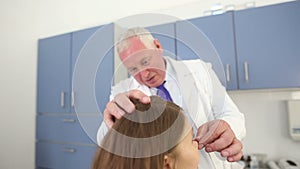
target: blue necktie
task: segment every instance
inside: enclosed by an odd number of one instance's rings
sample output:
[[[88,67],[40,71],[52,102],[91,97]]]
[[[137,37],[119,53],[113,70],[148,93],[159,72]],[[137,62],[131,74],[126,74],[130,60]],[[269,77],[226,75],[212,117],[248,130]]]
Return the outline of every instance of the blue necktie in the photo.
[[[165,82],[165,80],[162,84],[156,87],[157,89],[157,95],[166,100],[173,102],[173,101],[167,89],[164,87]]]

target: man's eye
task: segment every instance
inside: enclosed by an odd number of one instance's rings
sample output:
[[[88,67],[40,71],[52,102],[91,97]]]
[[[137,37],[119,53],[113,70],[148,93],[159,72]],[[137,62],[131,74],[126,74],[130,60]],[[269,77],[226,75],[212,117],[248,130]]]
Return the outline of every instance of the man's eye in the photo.
[[[137,70],[137,68],[130,68],[128,71],[131,73],[135,73]]]
[[[143,60],[142,63],[143,67],[144,66],[149,64],[149,60]]]

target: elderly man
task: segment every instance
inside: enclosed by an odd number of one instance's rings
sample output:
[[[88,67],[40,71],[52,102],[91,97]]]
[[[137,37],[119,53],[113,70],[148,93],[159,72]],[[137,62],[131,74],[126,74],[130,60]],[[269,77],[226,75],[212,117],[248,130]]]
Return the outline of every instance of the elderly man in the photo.
[[[158,95],[181,106],[192,120],[193,124],[197,129],[196,138],[199,144],[198,147],[201,153],[200,168],[230,168],[229,163],[221,159],[219,155],[231,162],[238,161],[242,155],[242,144],[240,140],[245,136],[245,122],[244,117],[230,98],[216,76],[209,63],[206,63],[199,59],[195,60],[177,61],[171,58],[163,56],[163,49],[159,41],[153,38],[152,34],[147,30],[143,28],[131,28],[122,37],[117,47],[118,53],[121,60],[131,75],[131,77],[124,80],[112,87],[110,99],[104,111],[104,121],[100,127],[98,133],[98,143],[106,132],[113,124],[115,119],[119,119],[122,115],[135,111],[134,105],[129,98],[135,98],[144,103],[150,103],[150,95]]]

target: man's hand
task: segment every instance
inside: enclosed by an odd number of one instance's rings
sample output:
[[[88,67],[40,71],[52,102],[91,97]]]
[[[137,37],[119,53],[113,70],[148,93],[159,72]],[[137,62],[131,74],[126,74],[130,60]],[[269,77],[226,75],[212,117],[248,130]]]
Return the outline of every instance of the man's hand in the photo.
[[[118,94],[112,101],[108,102],[104,111],[104,121],[109,128],[111,128],[115,121],[115,119],[119,119],[126,113],[131,113],[135,110],[135,106],[134,105],[130,100],[130,98],[134,98],[139,100],[141,102],[147,104],[145,103],[150,103],[150,97],[146,95],[142,92],[138,90],[132,90],[127,92]]]
[[[225,157],[230,162],[234,162],[240,160],[243,154],[242,153],[242,148],[243,146],[240,140],[238,140],[227,122],[223,120],[215,120],[206,123],[199,127],[197,134],[196,140],[199,142],[199,149],[201,149],[204,147],[207,152],[210,152],[217,151],[221,153],[221,156]]]

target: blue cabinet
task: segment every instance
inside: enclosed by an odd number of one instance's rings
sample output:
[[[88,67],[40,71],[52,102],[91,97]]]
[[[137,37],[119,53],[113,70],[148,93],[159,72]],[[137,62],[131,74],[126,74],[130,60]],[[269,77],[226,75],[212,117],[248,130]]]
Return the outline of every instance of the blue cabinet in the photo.
[[[180,21],[176,23],[176,37],[177,55],[178,59],[194,59],[199,58],[213,64],[213,68],[221,81],[228,90],[243,89],[283,88],[300,87],[300,71],[299,67],[300,63],[300,5],[300,0],[291,2],[225,13],[224,14],[191,19],[187,21]],[[213,51],[209,51],[211,46],[204,42],[205,36],[209,39],[220,57],[221,62],[218,62]]]
[[[95,146],[82,146],[67,144],[61,144],[42,142],[37,142],[36,145],[36,153],[37,155],[36,160],[36,164],[38,168],[65,169],[90,169],[92,165],[94,155],[95,155],[97,147]]]
[[[47,141],[64,143],[81,144],[95,144],[97,130],[102,120],[100,116],[89,114],[78,115],[72,114],[65,115],[37,115],[37,125],[36,134],[37,140],[42,141]]]
[[[89,169],[91,164],[98,146],[93,143],[96,139],[96,133],[99,126],[98,116],[92,115],[81,115],[78,119],[75,114],[59,115],[38,115],[37,120],[37,131],[36,154],[36,166],[40,168],[62,169],[75,168],[85,168]],[[87,124],[89,125],[82,126],[82,124]]]
[[[300,87],[300,36],[300,1],[295,1],[286,3],[269,6],[238,11],[234,13],[234,17],[236,41],[236,47],[238,59],[239,85],[240,89],[274,88]]]
[[[70,94],[70,84],[71,52],[71,34],[63,34],[65,35],[54,36],[56,37],[47,38],[39,40],[38,47],[38,87],[37,104],[37,108],[38,112],[53,113],[63,113],[70,112]]]
[[[94,86],[95,94],[95,98],[97,103],[97,107],[102,114],[107,104],[108,103],[111,89],[111,87],[114,83],[114,46],[115,48],[114,39],[114,24],[109,24],[103,29],[98,32],[95,38],[100,40],[96,40],[95,47],[98,50],[103,52],[97,52],[99,56],[98,58],[96,75],[95,76],[95,88]]]
[[[85,45],[87,45],[87,41],[91,38],[96,31],[102,27],[94,27],[96,28],[91,28],[83,30],[78,31],[76,32],[72,32],[72,52],[71,75],[72,79],[71,84],[72,88],[71,101],[71,112],[74,113],[76,112],[75,108],[75,104],[81,104],[79,103],[77,98],[81,96],[78,96],[78,91],[74,91],[73,85],[74,87],[73,80],[73,76],[76,66],[77,60],[80,55],[82,50],[83,50]]]
[[[168,23],[166,24],[159,25],[148,27],[147,29],[151,32],[154,37],[155,38],[159,40],[164,50],[164,56],[168,56],[173,58],[176,59],[175,39],[175,23]]]
[[[72,112],[75,112],[74,107],[78,108],[77,109],[77,113],[101,113],[105,108],[106,104],[109,100],[110,89],[113,82],[113,76],[114,68],[113,64],[114,58],[114,41],[113,24],[109,24],[101,27],[97,27],[78,31],[72,33],[72,70],[73,74],[72,79],[73,100]],[[88,92],[91,92],[91,95],[87,95]],[[95,103],[95,105],[91,105],[91,103]]]
[[[75,113],[75,104],[79,105],[80,109],[80,113],[99,113],[103,111],[108,100],[113,77],[114,44],[113,27],[113,23],[105,26],[92,28],[57,36],[39,40],[38,78],[38,94],[37,105],[39,113]],[[80,80],[85,89],[90,87],[93,93],[93,98],[99,108],[97,112],[93,109],[90,108],[88,101],[84,97],[83,89],[78,89],[74,84]],[[73,81],[74,77],[74,73],[79,60],[81,65],[81,63],[90,61],[91,55],[97,60],[91,62],[85,69],[76,71],[79,74],[88,73],[93,77],[85,76],[79,77],[76,82]],[[92,80],[93,86],[87,86],[83,83],[88,80]],[[93,66],[94,69],[90,72],[85,72]],[[83,56],[79,59],[77,58]]]
[[[109,25],[87,29],[39,40],[38,84],[38,99],[36,139],[36,168],[64,169],[75,168],[90,168],[91,166],[95,151],[97,149],[96,140],[96,134],[102,120],[101,115],[109,98],[109,94],[113,77],[114,46],[113,39],[114,41],[113,23]],[[92,91],[91,97],[86,98],[85,94],[87,90]],[[89,105],[91,100],[95,102],[94,108]],[[76,81],[83,85],[75,85]],[[84,64],[84,69],[80,68]],[[91,86],[86,86],[87,82]]]
[[[114,63],[114,28],[112,23],[108,25],[82,30],[72,33],[72,52],[73,66],[72,70],[73,75],[72,80],[73,101],[72,112],[75,112],[74,107],[76,107],[76,113],[102,113],[106,105],[109,100],[110,89],[113,82]]]
[[[205,61],[212,63],[214,69],[219,78],[223,85],[226,85],[227,90],[237,89],[236,63],[235,46],[234,37],[233,20],[233,16],[232,12],[219,15],[217,15],[192,19],[185,21],[180,21],[176,23],[176,27],[177,43],[176,41],[178,58],[183,59],[195,59],[200,58]]]

